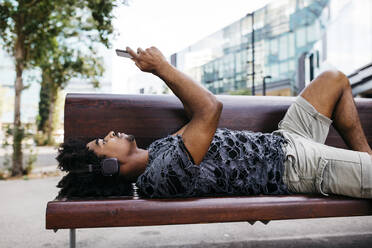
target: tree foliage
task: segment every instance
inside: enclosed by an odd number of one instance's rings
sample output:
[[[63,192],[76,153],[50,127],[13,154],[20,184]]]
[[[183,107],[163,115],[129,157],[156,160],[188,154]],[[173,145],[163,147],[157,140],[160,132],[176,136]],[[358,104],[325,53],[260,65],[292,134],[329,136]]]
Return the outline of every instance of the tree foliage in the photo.
[[[54,131],[53,120],[58,92],[65,87],[70,80],[74,78],[78,78],[81,80],[90,80],[93,86],[98,87],[100,78],[103,74],[104,71],[102,58],[96,57],[96,55],[85,55],[63,46],[57,46],[50,50],[48,55],[46,61],[41,62],[39,66],[40,66],[42,73],[39,106],[39,113],[37,121],[38,130],[42,132],[43,139],[40,140],[42,145],[49,144],[53,144],[52,133]]]
[[[51,89],[63,87],[70,77],[67,73],[80,71],[82,75],[91,76],[89,71],[92,67],[87,65],[97,65],[94,75],[100,74],[100,63],[91,56],[96,52],[93,43],[101,43],[108,47],[110,36],[113,32],[112,21],[113,17],[112,12],[117,2],[113,0],[13,0],[0,0],[0,38],[1,44],[14,59],[16,74],[15,87],[13,137],[13,175],[19,175],[22,171],[22,149],[23,131],[21,127],[20,107],[22,91],[28,87],[23,84],[23,73],[26,69],[39,67],[42,71],[43,81],[52,83],[47,88]],[[74,44],[85,44],[86,46],[74,46]],[[50,76],[56,74],[51,80]]]
[[[251,89],[245,88],[247,89],[242,89],[234,91],[230,91],[229,94],[232,95],[252,95],[252,93]]]

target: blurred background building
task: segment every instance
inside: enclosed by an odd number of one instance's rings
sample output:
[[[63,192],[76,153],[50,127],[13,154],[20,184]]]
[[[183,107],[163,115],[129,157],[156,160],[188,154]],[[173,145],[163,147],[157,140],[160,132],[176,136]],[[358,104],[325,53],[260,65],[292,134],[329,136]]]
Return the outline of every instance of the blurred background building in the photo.
[[[14,114],[14,91],[15,71],[15,67],[12,59],[4,50],[0,49],[0,125],[3,123],[9,123],[13,122]],[[31,72],[25,72],[24,81],[24,86],[29,85],[29,88],[25,90],[21,100],[22,117],[22,121],[27,123],[34,122],[37,113],[38,105],[38,99],[40,87],[39,83],[31,83],[33,80],[35,75]]]
[[[135,73],[126,78],[126,80],[123,80],[125,94],[165,94],[169,93],[169,89],[168,88],[161,79],[153,75],[154,74],[144,73],[140,71],[139,71]]]
[[[177,68],[186,71],[203,84],[212,92],[218,94],[227,94],[247,88],[253,94],[262,94],[263,82],[267,80],[266,91],[267,95],[294,95],[299,91],[296,82],[296,71],[297,61],[303,53],[309,51],[320,38],[329,18],[329,0],[310,1],[292,0],[283,0],[281,1],[274,1],[262,8],[247,15],[219,31],[177,53],[172,55],[172,62]]]
[[[187,73],[215,94],[247,94],[260,95],[264,92],[268,95],[296,95],[315,77],[324,69],[336,68],[351,76],[365,67],[372,62],[372,1],[368,0],[355,1],[347,0],[281,0],[272,2],[264,7],[246,15],[242,18],[181,51],[171,55],[171,61],[173,65]],[[368,88],[365,82],[363,90]]]
[[[275,0],[263,7],[246,15],[227,26],[174,54],[169,58],[172,64],[188,74],[215,94],[232,94],[279,95],[296,95],[314,78],[322,71],[329,68],[336,68],[348,75],[352,84],[354,96],[372,96],[372,0]],[[155,77],[138,71],[139,72],[122,81],[125,89],[119,92],[113,88],[112,63],[115,52],[103,49],[99,52],[104,58],[106,71],[98,89],[92,87],[89,82],[78,79],[71,80],[64,92],[97,93],[160,94],[171,93],[162,81]],[[13,118],[13,104],[15,72],[12,59],[0,48],[0,123],[11,123]],[[33,123],[38,112],[39,92],[40,86],[31,72],[26,72],[25,84],[32,82],[29,88],[22,93],[22,122]]]
[[[2,123],[12,123],[14,116],[14,90],[15,72],[14,63],[11,57],[4,51],[0,47],[0,127]],[[38,71],[25,71],[24,76],[24,84],[30,86],[22,92],[21,107],[21,117],[23,123],[35,123],[38,114],[38,110],[40,87]],[[90,81],[76,78],[71,80],[66,88],[61,93],[62,96],[70,92],[79,93],[112,93],[111,64],[111,52],[103,49],[99,52],[104,59],[105,72],[100,82],[100,88],[94,88]]]
[[[303,86],[307,84],[322,71],[329,68],[336,68],[348,75],[352,88],[354,96],[372,97],[372,5],[372,1],[368,0],[360,0],[356,1],[346,0],[331,0],[328,7],[329,17],[327,27],[320,40],[316,42],[311,50],[305,54],[304,60],[299,61],[300,65],[304,67],[304,72],[300,78],[299,83]]]

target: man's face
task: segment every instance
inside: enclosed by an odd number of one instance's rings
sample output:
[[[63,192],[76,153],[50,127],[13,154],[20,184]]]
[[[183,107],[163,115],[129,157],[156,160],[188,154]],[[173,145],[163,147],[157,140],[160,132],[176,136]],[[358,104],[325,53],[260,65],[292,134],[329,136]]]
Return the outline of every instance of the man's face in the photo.
[[[88,143],[87,146],[90,150],[93,150],[95,154],[99,156],[99,157],[104,156],[107,158],[117,158],[119,161],[119,163],[127,163],[129,156],[137,147],[135,139],[132,135],[127,135],[123,133],[111,131],[102,139],[98,138]]]

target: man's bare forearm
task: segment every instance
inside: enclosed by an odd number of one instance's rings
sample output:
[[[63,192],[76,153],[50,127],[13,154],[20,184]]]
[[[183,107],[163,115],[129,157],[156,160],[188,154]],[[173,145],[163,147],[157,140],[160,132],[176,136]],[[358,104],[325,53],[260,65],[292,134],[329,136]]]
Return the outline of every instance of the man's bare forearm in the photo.
[[[188,76],[182,72],[178,70],[167,62],[158,68],[154,74],[160,77],[168,86],[173,92],[182,102],[187,113],[190,118],[194,116],[199,114],[203,115],[210,111],[211,108],[215,108],[218,102],[215,96],[201,86]]]
[[[127,50],[131,56],[137,67],[146,72],[150,72],[160,77],[168,86],[173,92],[182,102],[186,111],[191,119],[197,118],[200,119],[207,119],[217,123],[223,105],[217,100],[215,96],[201,86],[192,79],[169,64],[162,53],[155,47],[148,48],[145,50],[138,48],[136,54],[132,49],[127,46]]]

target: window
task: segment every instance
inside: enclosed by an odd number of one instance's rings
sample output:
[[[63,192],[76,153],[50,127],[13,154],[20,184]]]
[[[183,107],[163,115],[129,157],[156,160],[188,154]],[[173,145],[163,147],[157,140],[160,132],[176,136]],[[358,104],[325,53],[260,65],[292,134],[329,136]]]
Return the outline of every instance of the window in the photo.
[[[319,36],[318,24],[319,23],[315,21],[312,25],[308,26],[307,27],[306,29],[307,33],[307,37],[309,42],[317,40]]]
[[[288,73],[288,64],[287,62],[284,62],[280,63],[279,68],[281,76],[282,75]]]
[[[295,55],[295,43],[294,34],[292,31],[290,34],[289,32],[288,39],[288,57],[294,57]]]
[[[278,64],[273,64],[271,67],[271,73],[273,78],[278,78],[279,76],[279,68]]]
[[[264,40],[264,51],[267,56],[270,52],[270,40]]]
[[[264,75],[270,75],[271,76],[272,75],[271,70],[271,66],[268,66],[264,68]]]
[[[250,18],[250,16],[246,16],[242,21],[241,27],[242,31],[242,35],[246,35],[246,34],[251,32],[252,28],[251,16]]]
[[[262,10],[259,10],[255,12],[254,13],[254,28],[255,30],[258,29],[262,28],[264,25],[264,10],[260,9]]]
[[[288,58],[288,46],[287,35],[284,35],[279,38],[279,60],[284,60]]]
[[[241,60],[241,53],[239,52],[235,54],[235,67],[236,73],[240,73],[242,71]]]
[[[305,28],[307,27],[302,27],[297,30],[296,31],[296,45],[297,47],[301,47],[305,46],[306,42],[306,32]]]
[[[272,39],[270,42],[270,50],[272,55],[277,55],[278,51],[278,40],[276,39]]]

